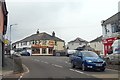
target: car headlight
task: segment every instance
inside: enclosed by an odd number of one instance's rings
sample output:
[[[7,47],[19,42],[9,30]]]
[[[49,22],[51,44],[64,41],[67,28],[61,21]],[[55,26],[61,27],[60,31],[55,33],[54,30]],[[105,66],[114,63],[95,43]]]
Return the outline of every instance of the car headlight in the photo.
[[[106,63],[106,61],[103,61],[103,63]]]
[[[92,60],[86,60],[86,62],[92,62]]]

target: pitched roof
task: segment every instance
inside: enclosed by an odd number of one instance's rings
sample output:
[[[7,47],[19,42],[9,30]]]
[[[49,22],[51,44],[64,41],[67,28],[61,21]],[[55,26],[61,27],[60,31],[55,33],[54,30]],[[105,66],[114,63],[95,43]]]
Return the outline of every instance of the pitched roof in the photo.
[[[51,40],[60,41],[64,42],[65,41],[57,37],[54,37],[44,32],[43,33],[35,34],[34,34],[23,39],[19,41],[18,41],[14,43],[23,42],[35,40]]]
[[[67,43],[79,43],[83,42],[88,43],[88,41],[84,40],[83,39],[78,37],[79,38],[77,38],[74,40]]]
[[[116,22],[120,19],[119,15],[120,17],[120,12],[117,13],[107,19],[103,21],[102,25],[105,25],[109,23],[114,23],[112,22],[116,23],[118,23]]]
[[[98,42],[102,41],[102,36],[98,37],[95,39],[91,41],[90,42],[90,43],[94,42]]]

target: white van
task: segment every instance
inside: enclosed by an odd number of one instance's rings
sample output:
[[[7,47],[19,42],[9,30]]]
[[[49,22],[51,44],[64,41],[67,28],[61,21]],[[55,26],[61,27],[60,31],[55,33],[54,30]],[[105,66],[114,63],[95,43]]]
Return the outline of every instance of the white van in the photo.
[[[112,45],[112,47],[113,53],[108,55],[107,56],[108,62],[116,64],[119,64],[120,62],[120,39],[116,40],[115,40]]]
[[[67,50],[67,55],[68,57],[77,51],[78,50]]]

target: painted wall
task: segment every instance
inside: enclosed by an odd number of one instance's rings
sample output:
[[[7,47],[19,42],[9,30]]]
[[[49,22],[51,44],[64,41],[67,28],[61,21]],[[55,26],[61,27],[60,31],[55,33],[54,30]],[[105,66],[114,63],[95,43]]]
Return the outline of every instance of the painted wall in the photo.
[[[57,45],[55,45],[54,49],[57,50],[65,50],[65,45],[64,44],[66,43],[59,41],[57,41]]]
[[[3,31],[3,27],[4,23],[3,25],[4,21],[4,16],[3,15],[1,3],[0,4],[0,33],[1,35]]]
[[[0,3],[0,71],[2,68],[2,51],[3,47],[2,49],[2,44],[3,36],[2,38],[3,28],[4,22],[4,18],[2,10],[1,1]]]
[[[90,42],[90,47],[94,48],[96,51],[101,51],[102,53],[103,49],[103,45],[102,42],[92,42],[91,44]]]
[[[76,43],[68,43],[67,48],[68,46],[69,50],[71,50],[75,49],[79,47],[81,47],[87,44],[85,43],[80,43],[82,44]]]

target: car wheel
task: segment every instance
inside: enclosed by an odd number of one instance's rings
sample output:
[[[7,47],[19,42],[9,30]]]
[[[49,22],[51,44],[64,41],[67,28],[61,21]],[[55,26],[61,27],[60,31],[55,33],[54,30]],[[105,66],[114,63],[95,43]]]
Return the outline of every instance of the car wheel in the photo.
[[[72,60],[71,63],[71,68],[75,68],[74,62]]]
[[[105,71],[105,68],[99,70],[104,71]]]
[[[82,66],[82,70],[85,71],[87,70],[83,62]]]
[[[111,64],[111,62],[109,58],[107,58],[107,63],[110,64]]]

